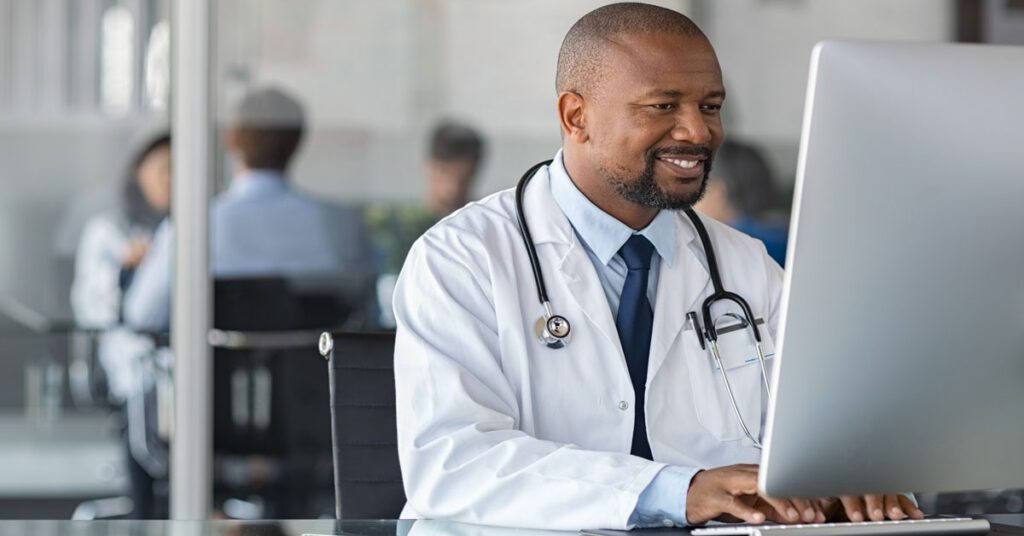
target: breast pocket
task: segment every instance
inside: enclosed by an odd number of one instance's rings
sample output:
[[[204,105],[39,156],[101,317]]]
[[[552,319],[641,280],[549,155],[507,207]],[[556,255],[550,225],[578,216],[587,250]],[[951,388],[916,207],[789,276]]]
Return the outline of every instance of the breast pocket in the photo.
[[[720,441],[732,441],[745,439],[746,435],[736,414],[738,410],[753,437],[760,438],[763,407],[766,401],[766,392],[763,384],[762,373],[752,335],[748,330],[735,325],[720,327],[718,342],[721,357],[735,400],[735,407],[727,388],[723,374],[706,342],[703,349],[695,332],[689,329],[685,334],[694,407],[701,425]],[[758,325],[762,339],[762,348],[770,374],[774,354],[774,342],[759,318]]]

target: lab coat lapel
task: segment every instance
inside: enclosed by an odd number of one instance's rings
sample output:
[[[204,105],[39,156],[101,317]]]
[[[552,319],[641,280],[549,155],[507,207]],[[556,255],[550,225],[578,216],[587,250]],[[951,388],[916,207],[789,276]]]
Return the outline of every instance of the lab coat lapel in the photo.
[[[625,371],[625,359],[621,348],[614,319],[602,286],[595,269],[582,245],[577,238],[568,220],[550,194],[550,177],[546,166],[538,171],[525,192],[524,205],[528,206],[527,220],[540,256],[561,256],[558,278],[548,281],[549,292],[553,292],[552,288],[561,279],[576,305],[590,323],[620,355],[623,369]],[[573,322],[576,315],[570,315],[556,303],[552,303],[557,313],[561,311]]]
[[[577,239],[560,265],[561,274],[565,279],[569,291],[578,307],[593,326],[603,335],[610,347],[616,348],[622,358],[621,362],[625,371],[625,359],[619,339],[615,322],[605,293],[592,262],[583,247]]]
[[[676,218],[679,244],[670,267],[668,263],[661,263],[655,309],[648,375],[649,383],[667,357],[677,338],[684,333],[687,312],[694,311],[700,314],[698,309],[710,284],[709,272],[706,267],[701,244],[689,220],[681,211]]]

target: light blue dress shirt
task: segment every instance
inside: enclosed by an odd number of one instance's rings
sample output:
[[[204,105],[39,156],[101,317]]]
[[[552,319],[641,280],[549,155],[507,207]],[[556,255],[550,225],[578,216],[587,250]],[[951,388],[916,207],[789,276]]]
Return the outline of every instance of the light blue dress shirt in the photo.
[[[653,244],[657,253],[653,258],[648,283],[648,297],[652,307],[657,312],[656,295],[661,262],[672,263],[678,246],[675,218],[671,211],[661,211],[648,226],[639,231],[635,231],[595,205],[577,188],[566,171],[560,150],[549,167],[551,192],[555,201],[566,216],[594,266],[609,303],[613,318],[617,315],[620,298],[628,270],[618,251],[633,233],[642,235]],[[686,526],[685,505],[690,481],[701,468],[689,468],[670,465],[661,470],[641,495],[629,523],[636,526]]]
[[[233,179],[229,189],[212,202],[210,216],[210,253],[214,276],[222,277],[291,275],[316,273],[365,272],[372,261],[372,250],[360,211],[313,198],[295,190],[279,171],[255,170],[240,174]],[[124,319],[128,325],[138,329],[163,330],[169,327],[173,253],[173,228],[166,220],[155,235],[149,251],[137,270],[124,302]]]

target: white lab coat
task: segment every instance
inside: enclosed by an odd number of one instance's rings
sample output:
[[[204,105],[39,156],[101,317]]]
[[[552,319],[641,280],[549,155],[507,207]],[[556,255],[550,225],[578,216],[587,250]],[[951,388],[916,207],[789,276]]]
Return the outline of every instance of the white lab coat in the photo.
[[[526,191],[525,208],[554,309],[572,322],[573,337],[566,349],[550,349],[538,342],[532,327],[542,312],[527,255],[517,225],[513,190],[502,191],[453,214],[428,231],[412,248],[397,284],[394,303],[398,325],[395,356],[398,446],[408,503],[402,517],[443,518],[484,524],[555,529],[626,528],[639,496],[665,464],[704,468],[759,461],[759,453],[743,435],[710,354],[701,350],[695,332],[686,328],[686,312],[697,310],[712,288],[699,238],[684,213],[677,217],[679,247],[672,263],[661,262],[647,380],[646,420],[654,462],[629,455],[636,402],[614,320],[594,267],[568,221],[551,196],[547,168],[541,168]],[[726,288],[746,298],[757,317],[765,319],[769,338],[775,335],[783,273],[760,242],[705,217]],[[738,364],[729,377],[754,435],[761,432],[765,403],[758,365]]]

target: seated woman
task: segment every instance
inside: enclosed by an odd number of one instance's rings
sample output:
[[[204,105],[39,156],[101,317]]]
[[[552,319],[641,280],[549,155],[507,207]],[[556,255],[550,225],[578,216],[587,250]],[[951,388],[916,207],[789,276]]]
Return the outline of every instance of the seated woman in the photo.
[[[71,302],[76,322],[82,328],[102,331],[97,350],[100,363],[106,375],[111,401],[122,409],[131,396],[141,396],[144,388],[139,359],[154,352],[154,344],[150,338],[122,328],[122,298],[136,268],[145,256],[156,228],[168,216],[171,200],[171,141],[169,133],[164,132],[149,139],[133,156],[125,176],[119,205],[90,219],[84,227],[75,258],[75,274],[71,292]],[[126,457],[134,507],[132,518],[150,518],[158,516],[153,488],[154,478],[135,458],[125,418],[123,433],[127,450]]]
[[[171,143],[169,134],[161,133],[148,141],[134,157],[125,178],[120,206],[97,215],[89,220],[83,230],[76,257],[74,280],[71,293],[71,301],[77,325],[91,329],[107,329],[120,323],[122,293],[130,281],[132,273],[144,257],[155,229],[169,212],[171,197]]]

